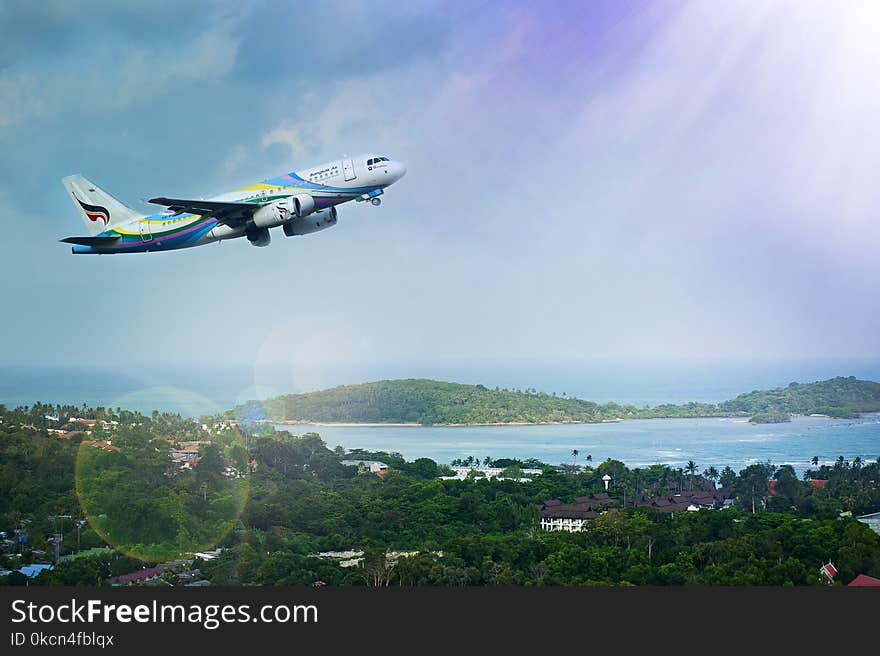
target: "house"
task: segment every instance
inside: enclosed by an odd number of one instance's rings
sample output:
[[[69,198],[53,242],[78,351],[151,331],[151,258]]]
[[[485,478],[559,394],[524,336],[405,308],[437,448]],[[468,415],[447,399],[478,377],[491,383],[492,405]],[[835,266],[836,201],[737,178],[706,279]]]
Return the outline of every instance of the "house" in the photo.
[[[143,583],[160,578],[164,572],[164,567],[154,567],[133,572],[116,577],[109,577],[106,582],[113,586],[129,586],[140,583]]]
[[[577,497],[573,504],[563,504],[559,499],[553,499],[543,502],[540,507],[541,517],[541,529],[548,531],[582,532],[588,529],[589,522],[596,518],[609,505],[617,503],[605,493],[584,497]]]
[[[18,571],[29,578],[35,578],[42,572],[46,570],[52,570],[54,565],[48,564],[32,564],[21,567]]]
[[[380,461],[362,460],[343,460],[339,463],[345,466],[358,467],[359,471],[362,467],[364,471],[368,471],[381,477],[384,477],[387,473],[388,469],[388,465]]]
[[[860,574],[848,584],[848,586],[859,587],[880,587],[880,579],[869,576],[862,574]]]
[[[857,520],[868,525],[874,532],[880,535],[880,512],[876,512],[857,517]]]
[[[696,490],[673,494],[668,496],[653,497],[642,495],[632,501],[633,506],[664,513],[685,512],[694,512],[704,509],[715,509],[721,507],[726,507],[732,503],[728,494],[720,490]]]

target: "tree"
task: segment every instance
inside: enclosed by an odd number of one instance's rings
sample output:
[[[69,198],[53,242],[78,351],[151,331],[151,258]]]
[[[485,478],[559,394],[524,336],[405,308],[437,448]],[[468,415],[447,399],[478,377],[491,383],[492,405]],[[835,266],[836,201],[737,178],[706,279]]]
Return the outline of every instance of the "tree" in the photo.
[[[814,455],[811,459],[811,461],[810,461],[813,466],[817,466],[819,462],[819,458],[818,455]]]
[[[747,500],[751,503],[752,512],[755,513],[758,499],[763,503],[769,489],[768,482],[771,475],[775,469],[770,462],[753,464],[748,466],[740,472],[739,479],[736,486],[738,496]]]
[[[505,468],[501,473],[501,477],[518,481],[523,478],[523,474],[522,469],[516,465],[512,465]]]
[[[689,489],[692,490],[693,484],[693,476],[697,469],[697,465],[693,460],[689,460],[685,468],[689,475]]]
[[[729,466],[725,466],[720,473],[719,477],[719,481],[724,489],[730,489],[734,487],[737,480],[737,476],[733,469]]]
[[[369,548],[365,550],[362,563],[362,573],[364,581],[368,586],[375,587],[383,587],[388,586],[392,577],[392,569],[389,565],[386,555],[386,551],[383,546],[382,548]]]
[[[576,459],[579,453],[578,449],[572,449],[571,453],[573,457],[573,465],[577,466],[576,465]]]
[[[720,475],[718,471],[714,466],[710,466],[703,472],[703,476],[709,480],[713,481],[713,484],[719,479]]]

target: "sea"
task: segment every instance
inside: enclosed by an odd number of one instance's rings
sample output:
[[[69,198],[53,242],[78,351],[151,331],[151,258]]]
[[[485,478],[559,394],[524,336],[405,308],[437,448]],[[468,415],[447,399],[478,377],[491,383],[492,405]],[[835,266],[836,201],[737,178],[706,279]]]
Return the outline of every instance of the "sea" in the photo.
[[[322,375],[319,384],[290,376],[290,372],[259,370],[246,366],[164,366],[128,364],[124,367],[0,365],[0,403],[8,407],[44,403],[121,407],[148,413],[158,409],[193,417],[215,414],[247,400],[344,384],[396,378],[431,378],[513,389],[533,388],[603,402],[631,403],[639,407],[691,401],[720,402],[744,392],[830,378],[837,375],[880,381],[880,360],[820,360],[777,363],[709,363],[694,365],[618,365],[614,363],[550,365],[381,365],[333,368]],[[736,469],[757,461],[793,465],[800,473],[814,455],[828,464],[838,457],[873,460],[880,456],[880,415],[868,414],[857,420],[797,416],[786,424],[752,425],[739,418],[629,420],[615,423],[533,426],[467,427],[279,426],[293,433],[319,432],[329,446],[398,452],[408,459],[428,457],[442,463],[468,456],[534,458],[553,464],[575,461],[582,465],[589,454],[594,465],[608,458],[621,460],[631,467],[661,463],[677,467],[693,459],[700,468],[730,466]]]
[[[329,446],[401,453],[407,460],[425,457],[444,464],[459,458],[535,458],[549,464],[588,464],[587,455],[593,467],[609,458],[622,461],[630,468],[662,464],[677,468],[692,460],[703,470],[711,465],[720,470],[727,465],[738,471],[750,464],[768,461],[777,466],[789,463],[799,475],[808,467],[813,456],[818,456],[820,464],[832,464],[841,454],[849,462],[858,455],[865,463],[880,458],[880,413],[869,413],[858,419],[835,419],[820,417],[794,417],[790,423],[753,425],[742,418],[703,418],[628,420],[613,423],[512,426],[436,427],[397,426],[277,425],[276,429],[298,434],[316,431]]]

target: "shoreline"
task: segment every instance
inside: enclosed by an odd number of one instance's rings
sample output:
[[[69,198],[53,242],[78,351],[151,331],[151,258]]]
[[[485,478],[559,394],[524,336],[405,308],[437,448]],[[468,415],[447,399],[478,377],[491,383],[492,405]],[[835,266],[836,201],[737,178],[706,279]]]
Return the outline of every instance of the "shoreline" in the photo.
[[[256,423],[289,426],[342,427],[394,427],[423,428],[470,427],[540,426],[613,424],[632,421],[648,421],[668,419],[732,419],[739,423],[750,423],[747,414],[731,414],[727,415],[708,415],[677,417],[643,417],[608,419],[597,421],[586,421],[580,420],[545,422],[500,422],[423,424],[415,422],[322,422],[291,420],[277,420],[266,419],[256,420]],[[798,417],[824,419],[836,419],[831,415],[791,413],[791,418]],[[864,412],[861,414],[880,414],[880,413]],[[764,425],[759,422],[751,425]]]
[[[616,424],[628,421],[636,421],[662,419],[729,418],[720,416],[708,416],[706,417],[664,417],[607,419],[599,421],[586,421],[580,420],[545,422],[494,422],[472,423],[451,423],[423,424],[414,422],[408,423],[380,423],[340,422],[321,422],[290,420],[256,420],[256,423],[290,426],[365,427],[417,427],[434,428],[457,427],[480,427],[533,426],[584,425]]]

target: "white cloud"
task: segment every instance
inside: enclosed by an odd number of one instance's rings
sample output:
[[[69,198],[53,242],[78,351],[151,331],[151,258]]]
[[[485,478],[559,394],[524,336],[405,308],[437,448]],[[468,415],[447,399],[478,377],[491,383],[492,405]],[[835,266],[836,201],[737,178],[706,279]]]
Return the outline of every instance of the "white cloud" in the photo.
[[[87,34],[69,37],[68,51],[50,54],[37,52],[32,58],[19,59],[0,71],[0,133],[27,122],[65,115],[70,120],[77,111],[90,114],[116,112],[143,102],[161,102],[170,94],[173,102],[205,102],[208,109],[211,102],[222,102],[221,98],[193,97],[192,88],[197,84],[221,80],[233,69],[242,37],[235,33],[236,18],[223,18],[207,24],[204,31],[189,38],[169,43],[152,39],[137,41],[114,36],[90,38]]]
[[[281,144],[288,147],[290,154],[294,157],[301,157],[307,152],[300,131],[285,120],[274,128],[265,133],[261,140],[261,144],[264,149],[275,144]]]

